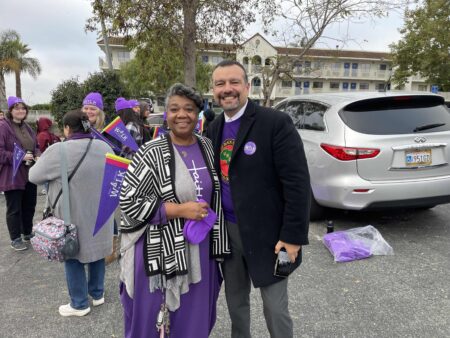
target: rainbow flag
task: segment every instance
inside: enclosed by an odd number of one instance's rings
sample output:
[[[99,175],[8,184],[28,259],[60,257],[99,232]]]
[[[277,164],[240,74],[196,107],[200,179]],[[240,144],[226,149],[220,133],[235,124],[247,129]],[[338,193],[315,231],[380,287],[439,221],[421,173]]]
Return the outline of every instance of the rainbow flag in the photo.
[[[116,139],[124,145],[136,152],[139,148],[135,141],[127,129],[120,117],[116,117],[111,123],[104,128],[103,132],[107,133]]]
[[[168,131],[165,129],[161,127],[158,127],[158,126],[154,128],[154,130],[153,134],[152,139],[154,139],[162,135],[167,134]]]
[[[94,229],[93,236],[96,235],[111,216],[119,204],[120,193],[122,185],[130,160],[108,153],[106,156],[105,166],[100,200],[97,217]]]

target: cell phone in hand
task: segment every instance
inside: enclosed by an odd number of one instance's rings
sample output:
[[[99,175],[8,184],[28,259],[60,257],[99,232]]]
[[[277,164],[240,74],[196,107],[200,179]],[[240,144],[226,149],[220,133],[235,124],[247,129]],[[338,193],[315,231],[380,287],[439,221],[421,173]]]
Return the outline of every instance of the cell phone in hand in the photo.
[[[289,275],[292,271],[292,264],[287,253],[283,247],[279,252],[275,263],[274,272],[274,276],[281,277],[285,278],[289,276]]]

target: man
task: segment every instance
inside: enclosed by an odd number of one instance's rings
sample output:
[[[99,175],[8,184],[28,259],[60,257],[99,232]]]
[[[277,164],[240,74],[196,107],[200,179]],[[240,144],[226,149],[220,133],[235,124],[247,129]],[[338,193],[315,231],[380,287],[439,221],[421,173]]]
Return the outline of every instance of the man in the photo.
[[[278,252],[283,248],[287,253],[292,263],[292,270],[301,264],[301,246],[308,244],[310,193],[309,173],[301,139],[288,115],[272,109],[258,106],[248,99],[249,87],[247,75],[242,65],[236,61],[224,60],[216,66],[212,74],[214,99],[225,111],[209,125],[207,134],[213,142],[215,153],[215,165],[222,178],[222,202],[232,250],[232,257],[225,260],[223,267],[224,272],[226,297],[232,324],[232,337],[250,337],[250,282],[261,291],[266,323],[271,337],[293,338],[293,325],[288,309],[287,278],[274,276],[274,267]]]

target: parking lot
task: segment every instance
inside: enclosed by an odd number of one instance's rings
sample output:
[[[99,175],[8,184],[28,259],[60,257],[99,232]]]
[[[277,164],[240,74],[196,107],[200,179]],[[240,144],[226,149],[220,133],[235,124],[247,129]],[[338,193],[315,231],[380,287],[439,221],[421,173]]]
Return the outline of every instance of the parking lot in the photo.
[[[310,245],[304,248],[303,264],[289,279],[290,309],[295,325],[295,337],[450,337],[450,205],[441,205],[430,210],[418,211],[404,210],[366,213],[344,212],[332,212],[329,217],[335,221],[335,230],[342,230],[370,224],[376,227],[394,250],[395,256],[380,256],[348,263],[335,263],[321,241],[326,229],[326,222],[314,222],[310,224]],[[118,265],[115,263],[107,267],[105,305],[93,309],[88,316],[80,318],[63,318],[58,313],[58,306],[68,302],[63,266],[57,263],[49,263],[40,258],[31,250],[15,253],[9,246],[9,239],[5,222],[5,203],[2,195],[0,201],[0,312],[0,337],[122,337],[122,312],[118,294]],[[252,327],[253,337],[268,337],[262,313],[262,305],[256,289],[252,292]],[[222,292],[219,300],[217,322],[211,337],[230,337],[230,324]],[[39,196],[37,210],[43,210],[44,197]]]

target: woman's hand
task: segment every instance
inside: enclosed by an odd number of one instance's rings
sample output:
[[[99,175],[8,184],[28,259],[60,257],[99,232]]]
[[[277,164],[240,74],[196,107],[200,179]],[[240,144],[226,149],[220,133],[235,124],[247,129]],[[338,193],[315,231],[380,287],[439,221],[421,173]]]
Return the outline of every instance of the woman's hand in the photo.
[[[24,156],[23,161],[33,161],[34,159],[34,155],[32,153],[28,153]]]
[[[166,215],[168,219],[177,218],[182,218],[196,220],[201,220],[207,216],[208,208],[208,204],[205,202],[197,202],[192,201],[180,204],[165,202]]]

